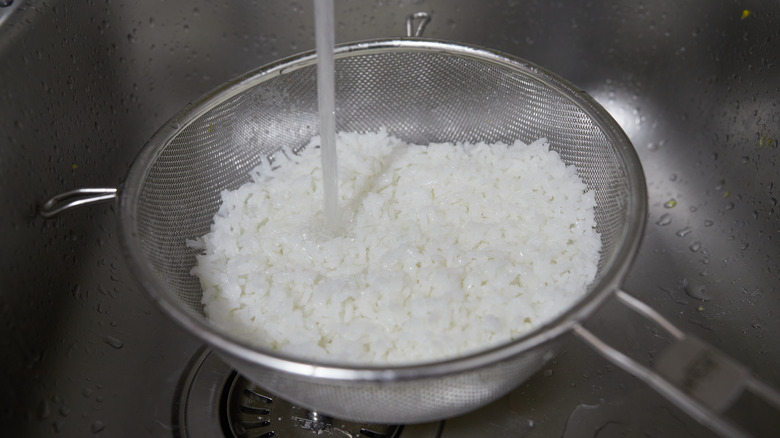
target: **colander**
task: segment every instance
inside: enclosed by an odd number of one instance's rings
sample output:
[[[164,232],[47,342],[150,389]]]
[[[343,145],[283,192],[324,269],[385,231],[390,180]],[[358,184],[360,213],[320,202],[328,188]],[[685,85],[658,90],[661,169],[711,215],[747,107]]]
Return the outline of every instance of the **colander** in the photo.
[[[140,284],[170,317],[205,342],[242,375],[282,397],[323,414],[355,421],[396,424],[432,421],[465,413],[503,396],[541,368],[555,353],[562,334],[574,333],[612,361],[648,383],[699,420],[725,435],[742,433],[719,415],[747,388],[767,400],[770,406],[780,406],[777,393],[754,380],[745,369],[678,329],[619,288],[639,245],[645,224],[647,201],[643,171],[629,139],[607,112],[583,91],[535,64],[485,48],[417,38],[399,38],[346,44],[336,48],[337,130],[363,132],[385,128],[389,133],[411,143],[452,142],[531,142],[543,136],[595,194],[597,228],[603,244],[596,278],[581,301],[541,328],[517,340],[474,354],[445,361],[392,367],[358,366],[303,360],[249,345],[213,327],[202,312],[200,281],[189,273],[195,262],[195,252],[185,241],[207,234],[220,202],[220,192],[248,183],[250,170],[282,147],[303,148],[318,132],[316,55],[310,52],[275,62],[222,85],[178,113],[150,139],[130,169],[121,189],[83,189],[58,195],[46,203],[41,213],[48,218],[75,205],[117,198],[121,240],[127,260]],[[648,368],[600,340],[582,324],[605,300],[614,299],[656,322],[670,334],[671,345],[653,367]]]

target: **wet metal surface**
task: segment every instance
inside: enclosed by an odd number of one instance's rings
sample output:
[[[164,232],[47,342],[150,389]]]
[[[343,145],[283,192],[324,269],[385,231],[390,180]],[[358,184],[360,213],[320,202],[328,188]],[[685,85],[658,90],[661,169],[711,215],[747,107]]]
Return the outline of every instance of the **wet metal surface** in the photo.
[[[313,48],[313,15],[308,1],[218,2],[83,2],[17,0],[0,23],[0,186],[2,253],[0,268],[0,344],[5,360],[0,373],[0,427],[10,436],[174,436],[175,390],[199,344],[161,314],[131,277],[118,248],[115,211],[110,203],[92,206],[46,221],[35,215],[39,202],[75,187],[117,186],[146,139],[177,110],[221,82],[273,60]],[[433,14],[425,36],[480,45],[512,53],[542,65],[590,92],[618,120],[638,150],[646,173],[650,202],[649,227],[624,289],[655,307],[670,320],[748,365],[763,380],[780,387],[780,290],[780,226],[778,148],[780,137],[780,4],[768,2],[578,1],[527,2],[395,1],[373,3],[336,0],[337,42],[402,35],[405,15],[422,10]],[[709,432],[628,375],[613,368],[572,337],[561,354],[541,372],[496,404],[445,422],[440,436],[711,436]],[[656,351],[651,329],[641,324],[613,336],[637,357],[650,362]],[[632,318],[606,306],[590,324],[609,333],[615,321]]]

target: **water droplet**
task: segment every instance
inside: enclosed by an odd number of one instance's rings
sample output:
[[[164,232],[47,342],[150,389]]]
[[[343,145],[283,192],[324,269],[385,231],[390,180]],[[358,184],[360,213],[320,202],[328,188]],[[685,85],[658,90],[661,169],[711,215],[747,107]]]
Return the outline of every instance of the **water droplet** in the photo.
[[[565,437],[578,436],[582,430],[584,425],[590,423],[590,420],[595,416],[599,416],[600,411],[599,410],[600,404],[592,405],[582,403],[578,405],[569,415],[565,422],[564,429],[562,436]]]
[[[86,302],[89,294],[87,290],[82,290],[79,284],[75,284],[71,289],[71,294],[74,299],[82,303]]]
[[[44,399],[39,404],[36,411],[36,416],[39,421],[44,420],[50,416],[50,407],[48,401]]]
[[[702,244],[698,241],[694,241],[689,245],[689,249],[693,252],[698,252],[701,248]]]
[[[686,227],[682,229],[681,229],[676,232],[676,235],[680,237],[683,237],[689,234],[692,230],[690,227]]]
[[[697,284],[696,282],[689,282],[686,277],[683,281],[683,289],[686,295],[697,300],[702,301],[710,301],[712,297],[707,291],[705,286],[701,284]]]
[[[124,345],[122,341],[118,339],[111,336],[107,336],[104,340],[105,343],[112,347],[116,349],[122,349]]]
[[[705,220],[704,223],[705,226],[708,227],[712,226],[715,223],[711,220]]]
[[[670,199],[664,204],[664,207],[668,209],[673,208],[677,205],[677,202],[674,198]]]
[[[91,424],[91,429],[92,433],[98,433],[104,430],[106,426],[105,425],[101,420],[96,420]]]
[[[660,226],[664,226],[670,224],[672,221],[671,215],[667,213],[666,213],[659,217],[658,221],[656,221],[656,224]]]

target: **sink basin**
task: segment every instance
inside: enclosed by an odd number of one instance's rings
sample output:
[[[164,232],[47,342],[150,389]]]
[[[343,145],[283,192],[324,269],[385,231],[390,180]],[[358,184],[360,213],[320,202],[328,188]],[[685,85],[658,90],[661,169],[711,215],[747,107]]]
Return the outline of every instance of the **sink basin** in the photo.
[[[198,1],[136,2],[83,2],[15,0],[0,8],[0,204],[0,234],[5,242],[0,265],[0,348],[6,359],[0,375],[0,425],[11,436],[193,436],[181,419],[182,397],[194,365],[204,356],[200,343],[162,315],[126,268],[117,239],[115,208],[111,203],[85,207],[46,221],[37,215],[38,204],[51,196],[79,187],[117,187],[146,140],[177,110],[219,84],[255,67],[314,47],[312,6],[309,1],[217,2]],[[337,42],[404,35],[406,15],[423,10],[433,15],[424,36],[479,45],[517,55],[548,68],[587,91],[611,113],[632,140],[645,169],[649,193],[649,225],[624,289],[652,306],[672,322],[745,364],[763,381],[780,388],[780,206],[780,166],[780,4],[768,2],[691,1],[555,2],[404,0],[367,2],[336,0]],[[711,436],[712,432],[571,337],[560,355],[535,376],[495,405],[425,428],[435,436],[592,436],[596,435]],[[651,363],[659,347],[653,343],[653,328],[607,304],[589,323],[640,361]],[[412,436],[418,429],[408,426],[399,436]],[[629,329],[614,330],[617,321]]]

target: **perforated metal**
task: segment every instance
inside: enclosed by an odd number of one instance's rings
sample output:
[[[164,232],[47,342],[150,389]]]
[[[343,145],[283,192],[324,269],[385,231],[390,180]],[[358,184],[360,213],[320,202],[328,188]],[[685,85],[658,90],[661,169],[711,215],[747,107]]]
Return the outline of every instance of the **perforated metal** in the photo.
[[[576,166],[577,172],[595,194],[597,227],[603,246],[598,275],[590,289],[600,289],[603,274],[622,261],[626,244],[635,244],[636,217],[643,207],[636,197],[637,187],[643,187],[641,169],[631,146],[622,131],[588,96],[538,67],[491,52],[440,43],[397,41],[340,48],[336,62],[337,129],[345,131],[375,131],[384,127],[391,134],[413,143],[448,142],[513,142],[516,138],[528,143],[545,136],[568,164]],[[183,313],[211,331],[202,313],[200,282],[189,273],[195,263],[194,252],[185,242],[207,233],[219,204],[221,191],[233,189],[249,180],[249,170],[282,147],[302,148],[318,131],[315,67],[311,54],[247,76],[200,102],[204,107],[184,112],[173,132],[153,139],[129,183],[134,185],[125,203],[132,243],[130,254],[144,270],[155,276],[156,291],[180,321]],[[426,421],[474,408],[501,396],[544,363],[542,355],[529,353],[508,362],[486,364],[475,370],[416,381],[390,382],[361,378],[336,381],[307,376],[253,359],[234,356],[229,335],[219,334],[232,348],[222,349],[226,359],[248,377],[286,397],[343,418],[364,421],[389,422]],[[216,337],[197,333],[214,344]],[[312,208],[319,208],[320,202],[312,201]]]

